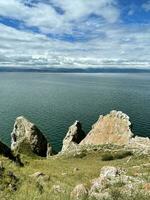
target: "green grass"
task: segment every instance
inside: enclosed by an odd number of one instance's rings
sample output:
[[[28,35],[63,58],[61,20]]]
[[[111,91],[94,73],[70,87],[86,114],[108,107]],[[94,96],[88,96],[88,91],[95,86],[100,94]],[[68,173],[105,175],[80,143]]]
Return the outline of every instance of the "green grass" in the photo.
[[[131,156],[130,162],[127,154],[126,156],[119,155],[119,159],[106,160],[102,159],[104,155],[104,152],[94,151],[93,152],[84,154],[84,156],[70,157],[63,156],[59,157],[55,156],[48,159],[41,158],[37,157],[23,156],[22,157],[24,163],[24,167],[20,167],[16,166],[13,162],[4,157],[0,156],[0,160],[4,163],[5,173],[4,177],[0,177],[1,182],[1,186],[3,185],[8,186],[10,182],[12,181],[8,180],[7,173],[8,171],[12,171],[20,180],[16,183],[17,191],[11,191],[9,187],[6,187],[3,189],[0,188],[0,199],[5,200],[9,199],[10,200],[70,200],[70,193],[74,187],[78,184],[83,183],[88,188],[90,188],[91,183],[90,181],[95,178],[99,177],[100,169],[104,166],[117,166],[125,169],[128,175],[137,176],[142,176],[145,180],[149,181],[150,170],[148,166],[144,165],[145,164],[150,163],[150,157],[146,156],[137,157],[133,155],[129,155]],[[36,172],[43,172],[51,178],[45,182],[38,182],[29,176]],[[54,185],[60,185],[63,191],[62,193],[55,193],[52,189]],[[113,200],[128,200],[128,198],[122,198],[114,197]],[[116,188],[120,188],[122,183],[120,183]],[[80,170],[75,171],[74,168],[78,168]],[[135,200],[137,198],[132,198]]]

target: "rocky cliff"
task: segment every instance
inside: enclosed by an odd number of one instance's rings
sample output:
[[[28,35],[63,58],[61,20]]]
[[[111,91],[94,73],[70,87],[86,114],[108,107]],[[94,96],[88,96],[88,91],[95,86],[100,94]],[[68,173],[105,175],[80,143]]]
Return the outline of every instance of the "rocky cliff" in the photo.
[[[123,146],[127,149],[132,149],[133,151],[137,151],[142,153],[146,153],[150,152],[150,139],[148,138],[135,136],[132,132],[131,127],[131,123],[129,117],[124,113],[120,111],[113,110],[108,114],[104,116],[102,115],[101,114],[98,120],[92,127],[91,131],[86,135],[84,131],[82,130],[82,126],[80,122],[76,121],[69,129],[63,141],[63,144],[61,153],[66,153],[67,151],[69,155],[72,151],[77,152],[79,153],[81,149],[88,150],[90,145],[95,147],[95,146],[106,145],[114,145]]]
[[[150,152],[150,139],[142,137],[134,136],[131,129],[131,123],[128,116],[122,112],[113,110],[108,114],[104,116],[101,114],[98,120],[92,127],[91,131],[86,135],[82,128],[82,124],[78,121],[75,121],[75,123],[69,127],[68,131],[63,141],[61,153],[69,153],[73,151],[77,151],[83,148],[87,150],[87,146],[112,144],[120,146],[124,145],[127,148],[138,150],[141,152],[147,153]],[[19,153],[26,153],[26,151],[31,152],[37,155],[45,157],[49,157],[53,154],[52,147],[47,141],[44,135],[37,127],[37,126],[22,116],[21,116],[16,119],[13,130],[11,134],[12,141],[11,146],[11,151]]]
[[[15,122],[13,131],[11,134],[12,141],[11,146],[11,150],[16,152],[16,151],[20,153],[22,152],[31,151],[31,152],[43,157],[46,157],[47,155],[47,151],[50,145],[48,144],[47,140],[43,134],[37,127],[36,125],[26,119],[25,117],[21,116],[17,118]],[[51,153],[51,152],[52,151],[48,152]]]
[[[91,131],[86,135],[82,128],[81,122],[77,121],[70,127],[64,139],[61,153],[49,157],[52,153],[52,148],[41,131],[37,127],[37,126],[23,117],[18,117],[15,122],[13,131],[11,135],[12,139],[11,149],[1,142],[0,143],[0,199],[4,199],[22,200],[26,199],[49,200],[59,199],[66,200],[85,200],[83,199],[92,200],[127,200],[131,199],[138,200],[146,200],[150,199],[150,181],[149,177],[150,159],[150,139],[142,137],[134,136],[131,130],[131,124],[127,115],[119,111],[113,111],[105,116],[100,116],[99,120],[94,124]],[[32,156],[32,153],[41,156],[47,157],[49,159],[45,159],[37,156]],[[19,153],[15,157],[11,151]]]
[[[101,115],[96,123],[92,126],[92,130],[88,133],[84,140],[82,140],[80,144],[82,145],[87,144],[99,145],[102,144],[112,144],[123,145],[128,144],[133,134],[130,128],[131,124],[131,123],[128,116],[120,111],[111,111],[110,113],[105,116]]]
[[[77,121],[71,126],[70,126],[68,131],[63,141],[62,152],[69,151],[78,147],[78,145],[85,137],[86,136],[84,131],[82,130],[82,126],[80,122],[78,121]]]

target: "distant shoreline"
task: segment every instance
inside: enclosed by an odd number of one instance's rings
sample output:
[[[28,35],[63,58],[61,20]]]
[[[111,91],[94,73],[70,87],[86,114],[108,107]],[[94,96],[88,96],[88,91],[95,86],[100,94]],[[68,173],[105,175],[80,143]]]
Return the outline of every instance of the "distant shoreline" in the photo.
[[[48,73],[150,73],[150,69],[144,69],[126,68],[111,68],[113,67],[107,68],[72,68],[74,69],[70,68],[29,68],[7,67],[0,67],[0,73],[3,72],[31,72]]]

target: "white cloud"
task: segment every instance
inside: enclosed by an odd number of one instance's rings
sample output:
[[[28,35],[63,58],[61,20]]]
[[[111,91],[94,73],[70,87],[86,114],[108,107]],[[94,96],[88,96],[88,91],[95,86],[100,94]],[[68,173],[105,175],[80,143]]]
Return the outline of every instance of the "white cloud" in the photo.
[[[144,7],[142,8],[146,10],[144,11],[148,11],[146,12],[150,11],[150,1],[149,1],[145,3],[144,3],[142,7]]]
[[[56,0],[52,0],[54,4],[54,5],[58,6],[64,10],[65,14],[65,20],[71,21],[72,20],[79,20],[83,19],[92,14],[94,14],[102,17],[108,21],[109,22],[116,22],[119,16],[119,11],[114,4],[115,1],[113,0],[100,0],[102,1],[96,0],[93,1],[89,0],[75,0],[72,4],[72,1],[68,0],[62,0],[60,1]]]
[[[137,67],[138,65],[141,67],[149,67],[150,65],[149,55],[148,54],[150,50],[150,46],[148,42],[150,33],[150,29],[149,28],[141,30],[137,35],[136,29],[129,32],[127,28],[122,28],[116,27],[114,30],[109,27],[105,27],[105,34],[108,36],[104,39],[97,38],[84,42],[77,42],[73,44],[69,42],[51,39],[43,35],[21,31],[8,27],[4,25],[0,25],[0,33],[1,31],[0,40],[1,41],[0,48],[0,66],[14,66],[39,67],[43,66],[48,67],[86,67],[90,66],[91,67],[108,66],[112,65],[113,66],[130,66]]]
[[[115,0],[73,0],[39,0],[35,3],[31,0],[0,0],[0,16],[18,20],[25,24],[21,31],[6,25],[0,24],[0,66],[24,66],[28,67],[32,66],[39,67],[43,66],[48,67],[97,67],[105,65],[106,66],[129,66],[150,67],[150,61],[149,57],[150,47],[150,27],[147,25],[135,26],[137,25],[123,25],[119,24],[120,20],[120,10],[119,10]],[[64,34],[69,34],[75,38],[76,42],[69,42],[64,39]],[[32,28],[34,26],[42,32],[36,33],[35,34]],[[53,34],[54,37],[48,37],[47,34]],[[26,6],[28,2],[31,6]],[[57,35],[59,39],[55,39]],[[92,14],[94,16],[89,18]]]
[[[117,21],[119,17],[119,11],[114,4],[115,0],[100,0],[102,1],[96,0],[93,1],[89,0],[76,0],[73,2],[69,0],[52,0],[46,1],[48,3],[43,3],[44,1],[38,1],[38,3],[32,3],[32,6],[28,6],[24,3],[31,3],[31,1],[15,0],[5,1],[7,0],[0,0],[0,16],[12,18],[18,20],[22,20],[26,25],[30,27],[35,26],[41,31],[45,33],[67,33],[72,32],[75,23],[80,23],[78,22],[86,21],[90,15],[96,15],[102,18],[99,23],[104,20],[109,23],[113,23]],[[56,11],[56,7],[62,10],[63,15]]]

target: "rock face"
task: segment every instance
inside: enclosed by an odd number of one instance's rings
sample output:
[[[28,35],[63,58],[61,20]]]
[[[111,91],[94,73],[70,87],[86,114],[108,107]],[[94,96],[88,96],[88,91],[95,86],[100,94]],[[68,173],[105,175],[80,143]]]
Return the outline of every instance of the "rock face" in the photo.
[[[77,148],[78,144],[85,138],[85,133],[82,129],[82,126],[80,122],[78,121],[77,121],[71,126],[70,126],[65,138],[64,137],[63,143],[62,152],[69,151],[67,150],[72,150],[76,148]]]
[[[22,116],[21,116],[17,118],[15,122],[13,131],[11,134],[12,141],[11,145],[11,149],[14,151],[22,152],[27,153],[28,150],[30,149],[31,152],[43,157],[46,157],[47,153],[47,149],[48,145],[47,141],[45,137],[39,129],[32,123]]]
[[[93,125],[92,129],[85,138],[80,144],[82,145],[87,144],[95,145],[104,144],[112,144],[123,145],[128,144],[130,140],[133,135],[130,128],[131,122],[130,124],[129,118],[128,116],[120,111],[111,111],[109,115],[108,113],[105,117],[101,115],[97,122]]]

